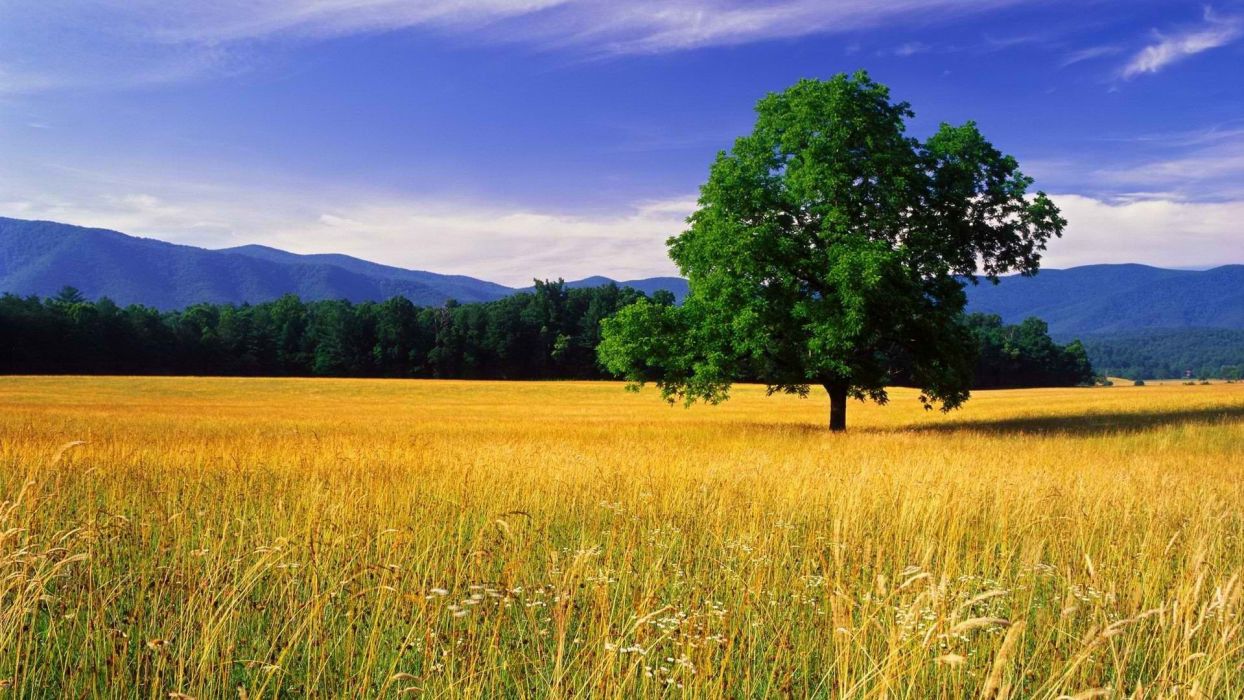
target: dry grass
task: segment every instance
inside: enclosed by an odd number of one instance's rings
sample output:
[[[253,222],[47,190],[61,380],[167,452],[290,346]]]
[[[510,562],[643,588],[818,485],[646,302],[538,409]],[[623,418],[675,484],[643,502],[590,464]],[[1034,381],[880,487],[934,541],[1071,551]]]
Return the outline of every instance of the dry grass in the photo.
[[[323,380],[1,378],[0,409],[0,684],[23,696],[227,697],[316,696],[537,697],[706,697],[813,696],[841,698],[1244,698],[1244,384],[979,393],[956,415],[922,414],[908,391],[884,408],[852,404],[848,435],[822,432],[826,401],[773,397],[746,386],[721,408],[673,409],[613,384],[528,384]]]

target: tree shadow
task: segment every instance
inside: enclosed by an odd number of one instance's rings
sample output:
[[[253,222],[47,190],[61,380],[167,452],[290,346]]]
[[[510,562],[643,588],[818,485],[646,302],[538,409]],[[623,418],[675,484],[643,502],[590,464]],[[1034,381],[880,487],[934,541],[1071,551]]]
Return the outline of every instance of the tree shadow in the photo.
[[[943,423],[910,425],[904,427],[877,429],[877,432],[922,432],[933,433],[976,432],[1000,434],[1047,434],[1086,437],[1111,434],[1140,432],[1160,427],[1183,425],[1209,425],[1244,419],[1244,404],[1191,409],[1113,412],[1090,411],[1085,413],[1022,417],[991,420],[954,420]]]

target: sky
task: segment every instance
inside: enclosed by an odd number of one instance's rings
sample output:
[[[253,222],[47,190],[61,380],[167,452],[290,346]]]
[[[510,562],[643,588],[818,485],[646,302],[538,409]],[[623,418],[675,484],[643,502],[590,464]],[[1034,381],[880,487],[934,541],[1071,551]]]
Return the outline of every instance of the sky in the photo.
[[[1056,201],[1070,222],[1064,238],[1049,245],[1045,267],[1135,261],[1174,268],[1244,263],[1244,0],[1206,3],[1171,0],[786,0],[766,3],[717,0],[154,0],[0,0],[0,216],[56,220],[212,248],[258,243],[298,252],[340,252],[388,264],[522,285],[534,278],[577,278],[597,274],[626,279],[674,273],[663,242],[682,230],[715,155],[752,127],[755,101],[796,81],[865,69],[916,111],[909,131],[920,138],[944,122],[973,121]]]

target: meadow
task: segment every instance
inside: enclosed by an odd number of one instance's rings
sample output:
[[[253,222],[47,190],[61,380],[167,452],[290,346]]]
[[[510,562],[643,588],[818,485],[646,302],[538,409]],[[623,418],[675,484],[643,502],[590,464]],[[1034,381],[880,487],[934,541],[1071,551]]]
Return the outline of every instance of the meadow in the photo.
[[[652,392],[626,393],[620,384],[278,379],[5,377],[0,389],[0,696],[176,698],[343,697],[494,697],[1159,698],[1244,698],[1244,383],[977,392],[962,411],[923,413],[910,390],[895,390],[889,407],[851,403],[848,433],[825,432],[826,398],[765,397],[761,387],[744,386],[721,407],[668,408]]]

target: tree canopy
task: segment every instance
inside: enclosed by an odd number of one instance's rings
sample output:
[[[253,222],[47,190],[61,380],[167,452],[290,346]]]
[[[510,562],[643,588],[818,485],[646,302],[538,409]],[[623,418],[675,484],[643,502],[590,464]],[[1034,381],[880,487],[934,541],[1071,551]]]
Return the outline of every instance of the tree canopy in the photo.
[[[91,302],[71,288],[49,299],[0,295],[0,373],[145,374],[526,379],[601,379],[607,376],[595,359],[602,319],[644,297],[638,291],[613,285],[573,290],[558,282],[540,282],[532,291],[493,302],[420,307],[399,296],[384,302],[302,301],[292,295],[252,306],[198,304],[183,310],[162,312],[140,305],[120,307],[106,298]],[[976,368],[977,387],[1074,385],[1086,381],[1092,370],[1082,368],[1083,352],[1077,343],[1061,347],[1053,344],[1041,322],[1032,318],[1017,326],[1002,326],[996,316],[971,315],[964,319],[983,346]],[[673,305],[674,295],[660,290],[652,295],[651,304]]]
[[[968,399],[978,344],[961,318],[966,300],[962,285],[1009,272],[1036,273],[1048,239],[1061,234],[1065,221],[1045,193],[1027,194],[1033,181],[983,137],[974,123],[943,125],[923,143],[905,133],[913,113],[906,102],[891,102],[889,90],[862,73],[805,81],[760,100],[754,129],[716,157],[686,231],[668,240],[669,255],[690,283],[690,292],[681,308],[639,302],[606,321],[599,355],[605,367],[635,383],[655,382],[668,400],[720,402],[738,377],[752,377],[768,385],[770,391],[807,395],[812,385],[824,386],[831,398],[830,429],[844,429],[847,397],[887,402],[887,388],[899,376],[921,389],[921,402],[948,410]]]
[[[969,314],[962,319],[977,340],[979,354],[976,362],[972,388],[999,388],[1052,387],[1091,384],[1094,380],[1094,369],[1084,345],[1077,339],[1066,345],[1059,345],[1050,337],[1047,324],[1041,319],[1031,317],[1016,325],[1005,325],[999,316],[992,314]]]
[[[1244,377],[1244,329],[1216,328],[1185,328],[1169,329],[1158,328],[1114,332],[1085,338],[1084,345],[1097,371],[1105,375],[1135,379],[1174,379],[1189,376],[1201,379],[1215,377],[1234,380]]]
[[[604,379],[596,359],[601,320],[643,296],[639,291],[614,285],[574,290],[559,282],[537,282],[533,291],[486,303],[419,307],[404,297],[356,304],[341,300],[304,302],[292,295],[256,305],[197,304],[182,310],[163,312],[138,304],[122,308],[107,299],[88,301],[71,288],[50,299],[0,295],[0,373],[156,374],[527,379]]]

